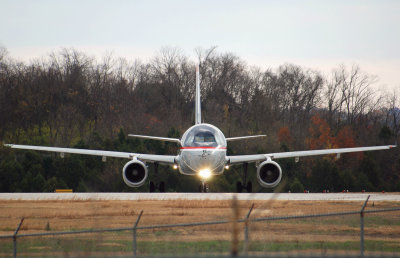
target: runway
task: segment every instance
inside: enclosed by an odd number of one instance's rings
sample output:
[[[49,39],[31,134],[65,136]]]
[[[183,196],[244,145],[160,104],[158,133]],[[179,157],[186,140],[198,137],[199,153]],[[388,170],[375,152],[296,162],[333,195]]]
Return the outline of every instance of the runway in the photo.
[[[235,195],[239,201],[240,200],[248,201],[255,200],[259,201],[276,200],[305,201],[364,201],[370,195],[370,201],[391,201],[400,202],[400,193],[281,193],[277,194],[271,193],[191,193],[0,193],[0,200],[69,200],[231,200]]]

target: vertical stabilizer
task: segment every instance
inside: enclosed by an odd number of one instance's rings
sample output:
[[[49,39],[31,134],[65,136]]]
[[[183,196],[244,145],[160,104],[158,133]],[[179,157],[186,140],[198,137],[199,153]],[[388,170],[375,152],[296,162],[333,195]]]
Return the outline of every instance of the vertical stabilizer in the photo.
[[[196,86],[195,103],[195,124],[200,124],[201,122],[201,109],[200,86],[200,78],[199,69],[199,65],[196,65]]]

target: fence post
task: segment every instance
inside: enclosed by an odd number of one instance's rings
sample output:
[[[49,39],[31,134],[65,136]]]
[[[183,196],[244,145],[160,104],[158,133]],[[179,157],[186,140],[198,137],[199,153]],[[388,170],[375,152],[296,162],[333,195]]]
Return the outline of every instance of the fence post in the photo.
[[[244,238],[244,255],[247,255],[248,253],[248,243],[249,239],[248,232],[248,220],[251,213],[254,207],[254,203],[253,203],[245,218],[245,230],[244,235],[245,233]]]
[[[17,228],[13,235],[13,256],[14,258],[17,257],[17,235],[24,220],[24,218],[22,218],[18,226],[17,227]]]
[[[360,256],[363,257],[364,257],[364,210],[370,197],[370,195],[369,194],[363,205],[360,211]]]
[[[239,210],[237,196],[235,195],[233,195],[232,200],[232,217],[231,221],[232,225],[232,238],[231,251],[231,255],[232,257],[236,257],[238,254],[238,241],[239,243],[238,237],[239,231],[238,224],[239,214]]]
[[[132,231],[133,229],[133,254],[135,258],[136,256],[137,251],[136,234],[136,229],[140,219],[143,213],[143,211],[142,209],[134,225]]]

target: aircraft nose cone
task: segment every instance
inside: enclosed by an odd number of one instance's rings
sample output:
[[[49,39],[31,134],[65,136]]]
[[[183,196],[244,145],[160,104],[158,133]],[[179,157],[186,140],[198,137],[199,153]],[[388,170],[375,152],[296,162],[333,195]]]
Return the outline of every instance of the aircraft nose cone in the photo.
[[[217,173],[218,174],[223,172],[224,165],[225,159],[225,152],[197,151],[192,151],[188,152],[182,153],[182,157],[183,165],[179,166],[185,171],[181,171],[184,173],[191,174],[197,174],[200,170],[209,169],[213,174]]]

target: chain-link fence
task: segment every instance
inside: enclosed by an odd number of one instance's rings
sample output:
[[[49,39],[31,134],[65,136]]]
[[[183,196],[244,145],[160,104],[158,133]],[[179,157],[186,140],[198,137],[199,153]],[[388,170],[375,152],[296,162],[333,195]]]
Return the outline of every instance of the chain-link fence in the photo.
[[[239,256],[243,257],[266,256],[352,256],[356,257],[369,256],[400,256],[400,207],[377,209],[371,207],[365,209],[368,199],[359,210],[347,212],[316,214],[310,215],[292,215],[276,217],[266,216],[251,207],[243,217],[239,218],[234,204],[232,218],[227,220],[163,225],[140,225],[141,219],[146,214],[140,213],[130,226],[123,228],[83,230],[79,231],[35,233],[25,233],[18,231],[23,221],[22,219],[13,235],[0,236],[0,256],[9,257],[24,256],[159,256]]]

